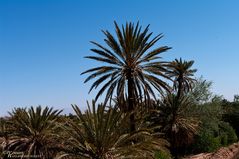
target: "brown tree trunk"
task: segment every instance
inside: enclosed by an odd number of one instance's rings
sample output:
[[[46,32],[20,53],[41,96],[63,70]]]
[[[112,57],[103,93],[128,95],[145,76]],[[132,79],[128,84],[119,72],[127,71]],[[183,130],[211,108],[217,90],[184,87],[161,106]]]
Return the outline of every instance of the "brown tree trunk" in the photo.
[[[182,75],[179,75],[179,77],[177,81],[178,83],[178,87],[177,90],[178,88],[177,92],[176,99],[177,104],[176,102],[177,107],[175,111],[174,109],[173,118],[173,122],[171,123],[174,123],[176,119],[176,114],[178,110],[178,107],[180,99],[183,94],[183,89],[182,91],[183,84],[182,86],[183,79]],[[171,129],[171,149],[172,155],[173,155],[175,159],[178,159],[178,148],[176,144],[176,136],[174,135],[177,135],[173,133],[172,126]]]
[[[177,82],[178,82],[177,98],[179,101],[179,99],[182,95],[182,91],[183,93],[182,88],[182,78],[184,77],[180,76],[179,77]]]
[[[135,125],[135,115],[134,108],[135,110],[134,105],[134,95],[133,90],[134,92],[133,85],[133,81],[132,77],[128,76],[128,110],[130,114],[131,112],[130,117],[130,132],[134,132],[136,130]]]

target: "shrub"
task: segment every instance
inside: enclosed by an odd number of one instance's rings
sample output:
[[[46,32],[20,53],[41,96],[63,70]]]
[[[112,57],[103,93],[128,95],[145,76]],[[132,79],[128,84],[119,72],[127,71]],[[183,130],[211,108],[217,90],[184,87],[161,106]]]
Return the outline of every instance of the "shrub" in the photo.
[[[209,132],[202,132],[197,136],[196,141],[194,146],[193,144],[193,147],[194,151],[198,153],[203,152],[211,152],[215,150],[220,147],[221,143],[220,145],[221,141],[220,138],[216,137],[215,137]]]
[[[214,151],[220,147],[229,145],[237,141],[237,137],[235,132],[233,128],[231,127],[229,123],[223,122],[222,121],[216,122],[211,121],[211,123],[205,124],[204,125],[196,138],[195,142],[192,146],[194,153],[206,152],[210,152]]]
[[[224,122],[220,122],[219,125],[219,129],[220,127],[219,131],[221,138],[221,142],[222,146],[226,146],[233,143],[237,141],[237,136],[234,129],[232,127],[229,123]]]

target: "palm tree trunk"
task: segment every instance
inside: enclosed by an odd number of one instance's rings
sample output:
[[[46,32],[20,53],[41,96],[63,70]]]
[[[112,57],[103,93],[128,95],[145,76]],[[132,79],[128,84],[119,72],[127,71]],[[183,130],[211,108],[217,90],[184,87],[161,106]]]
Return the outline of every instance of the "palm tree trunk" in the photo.
[[[182,95],[183,95],[183,91],[182,88],[183,90],[182,86],[183,88],[182,81],[183,83],[183,78],[180,74],[179,77],[177,81],[178,81],[178,87],[176,99],[177,105],[176,103],[177,107],[176,109],[178,109],[179,102]],[[173,131],[171,130],[171,147],[172,155],[173,155],[175,159],[178,159],[178,149],[175,142],[176,142],[176,138],[174,134],[172,133]],[[176,119],[176,112],[179,110],[175,110],[173,116],[173,123]]]
[[[130,114],[131,112],[130,117],[130,132],[134,132],[136,130],[135,125],[135,113],[133,112],[134,110],[134,101],[133,86],[133,81],[132,77],[128,77],[128,110]]]
[[[177,97],[178,101],[180,97],[181,97],[182,93],[182,78],[183,77],[179,76],[178,80],[178,84]]]
[[[171,151],[171,152],[174,157],[174,159],[178,159],[178,153],[176,143],[176,138],[173,128],[176,118],[176,114],[177,110],[174,110],[173,115],[173,119],[171,124],[170,141],[171,149],[170,147]],[[177,98],[176,98],[177,100],[179,99]]]

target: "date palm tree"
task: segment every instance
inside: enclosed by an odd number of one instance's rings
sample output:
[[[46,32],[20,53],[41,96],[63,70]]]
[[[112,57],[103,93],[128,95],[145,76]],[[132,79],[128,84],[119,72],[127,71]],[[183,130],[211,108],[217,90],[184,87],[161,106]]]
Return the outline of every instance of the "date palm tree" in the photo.
[[[174,90],[178,91],[177,92],[177,98],[181,97],[184,94],[182,93],[186,93],[192,89],[192,85],[195,80],[193,77],[195,72],[198,70],[194,69],[191,69],[191,68],[194,63],[194,61],[183,61],[180,57],[179,61],[177,58],[166,66],[170,69],[168,69],[168,73],[167,73],[169,77],[174,79]]]
[[[172,154],[177,158],[178,153],[178,148],[182,148],[182,146],[184,146],[188,145],[192,142],[195,135],[196,134],[199,127],[199,120],[195,115],[192,110],[192,107],[194,104],[189,97],[185,96],[183,96],[178,99],[176,94],[168,94],[160,104],[158,108],[159,112],[158,115],[158,124],[162,126],[162,132],[164,132],[170,143],[171,147]]]
[[[36,107],[31,107],[27,110],[26,108],[15,108],[10,114],[10,122],[12,129],[12,133],[10,133],[10,140],[6,148],[7,150],[12,151],[20,151],[26,153],[24,154],[29,156],[33,155],[37,156],[41,156],[40,158],[46,159],[54,157],[54,155],[56,152],[58,144],[57,143],[57,136],[54,131],[56,127],[55,123],[58,118],[58,116],[61,112],[61,111],[46,107],[44,109],[40,106]]]
[[[134,133],[128,133],[127,121],[126,119],[130,116],[115,108],[108,108],[102,104],[96,106],[94,101],[91,109],[88,103],[88,110],[84,113],[80,110],[78,106],[74,105],[73,104],[73,108],[76,114],[77,120],[66,120],[65,124],[62,126],[66,133],[65,148],[65,153],[62,154],[62,158],[66,158],[69,156],[88,159],[95,159],[126,158],[142,158],[143,155],[146,158],[154,158],[154,152],[157,150],[165,150],[165,147],[167,144],[166,140],[159,138],[154,137],[151,130],[146,128],[138,127]]]
[[[5,118],[0,118],[0,154],[2,157],[1,153],[2,154],[4,150],[6,145],[8,144],[9,138],[9,134],[11,131],[9,129],[9,125],[7,123],[7,119]]]
[[[111,100],[114,94],[118,97],[124,98],[127,102],[127,110],[131,112],[131,111],[135,110],[135,102],[144,98],[146,101],[152,97],[156,98],[155,90],[161,93],[165,90],[169,90],[169,85],[161,78],[168,79],[168,78],[164,73],[166,70],[163,64],[164,62],[160,61],[160,54],[170,49],[170,47],[164,46],[151,49],[163,36],[160,34],[150,40],[152,33],[148,33],[149,25],[144,29],[137,23],[135,26],[134,23],[127,23],[121,29],[115,21],[116,38],[108,31],[102,31],[106,37],[104,40],[108,47],[105,47],[95,42],[91,42],[98,48],[94,49],[90,49],[97,55],[86,56],[86,58],[105,63],[104,65],[90,69],[81,74],[91,73],[84,82],[87,82],[93,79],[95,80],[89,91],[90,92],[94,89],[98,88],[99,85],[102,85],[95,98],[96,101],[104,92],[106,92],[105,101]],[[131,121],[131,128],[134,132],[134,114],[132,114],[130,119]]]

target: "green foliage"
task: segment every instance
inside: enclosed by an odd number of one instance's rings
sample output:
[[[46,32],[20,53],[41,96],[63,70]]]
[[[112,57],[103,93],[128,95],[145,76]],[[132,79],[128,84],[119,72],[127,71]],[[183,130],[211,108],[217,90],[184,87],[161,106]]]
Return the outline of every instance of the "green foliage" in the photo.
[[[141,126],[144,125],[138,125],[135,132],[129,133],[127,120],[130,114],[126,114],[118,110],[116,107],[112,108],[108,108],[104,105],[100,105],[96,106],[94,101],[92,103],[92,107],[91,108],[88,103],[88,109],[84,114],[75,104],[73,107],[77,117],[78,121],[74,120],[67,120],[65,125],[62,126],[67,134],[66,137],[69,139],[64,143],[65,147],[65,153],[70,156],[75,156],[88,158],[101,159],[106,159],[107,157],[118,158],[122,157],[129,158],[139,158],[143,156],[150,159],[154,157],[154,150],[164,150],[167,143],[164,139],[159,138],[155,138],[151,130]]]
[[[225,111],[223,115],[223,120],[229,123],[233,127],[236,132],[237,136],[239,136],[239,124],[238,126],[239,120],[239,103],[236,101],[237,99],[233,102],[224,101],[223,103],[223,107]]]
[[[237,141],[237,137],[235,132],[233,128],[231,127],[229,123],[222,121],[222,116],[225,112],[222,107],[221,104],[220,100],[215,100],[212,102],[197,106],[200,108],[198,113],[200,114],[200,118],[202,122],[200,131],[196,138],[194,143],[192,146],[193,152],[199,153],[204,152],[211,152],[217,149],[222,146],[226,146],[232,143]]]
[[[205,131],[200,132],[195,141],[195,145],[194,143],[193,148],[194,153],[209,152],[211,152],[217,149],[221,146],[220,141],[221,143],[220,138],[216,137],[214,137],[214,135],[209,131],[203,130]]]
[[[88,82],[90,80],[95,80],[91,87],[89,92],[101,85],[102,85],[95,98],[96,101],[103,92],[106,92],[105,101],[107,101],[113,97],[116,94],[117,97],[123,97],[123,99],[127,99],[132,100],[131,98],[142,100],[144,97],[148,99],[153,96],[156,99],[157,92],[161,93],[164,89],[168,90],[170,89],[168,84],[161,79],[164,78],[169,79],[165,74],[166,69],[164,66],[164,62],[161,62],[159,55],[164,52],[170,49],[170,47],[164,46],[151,49],[163,36],[160,34],[151,39],[152,33],[149,32],[149,25],[144,29],[137,23],[135,26],[134,23],[127,23],[121,29],[115,21],[116,39],[112,34],[107,31],[103,31],[104,35],[106,36],[105,40],[107,48],[95,42],[91,42],[98,48],[94,49],[90,49],[97,55],[87,56],[85,57],[99,62],[103,62],[104,66],[102,66],[90,69],[81,74],[91,73],[88,77],[84,82]]]
[[[196,79],[196,80],[193,84],[192,90],[190,91],[188,95],[189,95],[194,102],[198,104],[206,103],[207,102],[212,98],[213,94],[211,91],[212,83],[213,82],[204,80],[202,76],[200,78]]]
[[[194,62],[193,60],[189,61],[182,60],[181,58],[179,59],[180,60],[176,59],[168,64],[167,67],[168,68],[167,73],[168,76],[173,79],[174,83],[173,87],[177,92],[177,96],[179,97],[184,94],[189,92],[192,88],[193,84],[195,81],[194,77],[193,77],[195,72],[198,70],[190,68],[193,66]]]
[[[31,107],[29,109],[23,108],[16,108],[10,113],[10,117],[9,121],[11,133],[9,135],[9,141],[6,146],[5,150],[23,152],[27,155],[40,155],[42,159],[52,158],[57,151],[58,145],[58,138],[55,132],[56,124],[55,124],[61,111],[55,110],[51,108],[38,106],[37,108]]]
[[[211,123],[212,127],[204,127],[200,132],[196,139],[195,143],[193,146],[194,151],[198,153],[203,152],[210,152],[214,151],[220,147],[229,145],[237,141],[237,137],[234,130],[233,129],[229,124],[224,122],[221,122],[217,124],[215,123]],[[212,125],[215,124],[214,126]]]
[[[182,97],[178,100],[176,96],[174,95],[168,95],[159,106],[159,113],[160,123],[159,123],[162,127],[163,131],[167,134],[172,134],[173,132],[173,136],[177,136],[176,139],[182,139],[184,140],[180,142],[189,142],[191,141],[186,141],[191,139],[193,135],[197,132],[197,128],[199,123],[197,118],[193,117],[190,113],[190,107],[194,105],[193,104],[188,97]],[[178,136],[176,135],[184,135],[182,136]]]
[[[99,62],[104,65],[102,66],[93,68],[81,73],[84,74],[91,74],[85,79],[84,83],[94,79],[94,81],[89,91],[89,93],[94,89],[101,87],[95,97],[95,102],[104,93],[106,93],[105,98],[105,104],[109,101],[111,102],[115,95],[123,100],[127,101],[127,104],[120,108],[125,111],[132,112],[136,109],[137,103],[145,99],[145,101],[149,100],[152,98],[156,99],[157,95],[170,90],[170,86],[162,79],[170,79],[165,73],[166,71],[165,62],[160,61],[160,54],[165,52],[171,48],[166,46],[152,48],[163,36],[160,34],[151,39],[152,35],[149,31],[149,25],[144,29],[137,23],[135,26],[134,23],[127,23],[121,29],[115,21],[116,38],[107,30],[103,32],[106,37],[104,40],[106,43],[106,47],[96,42],[90,42],[96,46],[96,48],[90,50],[96,54],[94,55],[84,57]],[[131,114],[130,119],[130,130],[135,132],[135,114]]]
[[[197,117],[190,111],[193,104],[190,99],[189,97],[185,97],[185,96],[178,99],[176,95],[172,94],[170,94],[158,105],[158,114],[152,118],[153,123],[154,121],[158,122],[157,124],[161,126],[161,128],[159,131],[164,133],[166,138],[170,143],[170,148],[172,155],[176,156],[181,155],[185,152],[180,150],[182,149],[183,150],[194,141],[194,137],[197,133],[197,131],[199,127],[199,121]]]
[[[221,138],[221,144],[222,146],[226,146],[233,143],[237,141],[237,136],[234,129],[232,127],[229,123],[224,122],[220,122],[219,126],[220,130],[219,128],[219,134]]]

